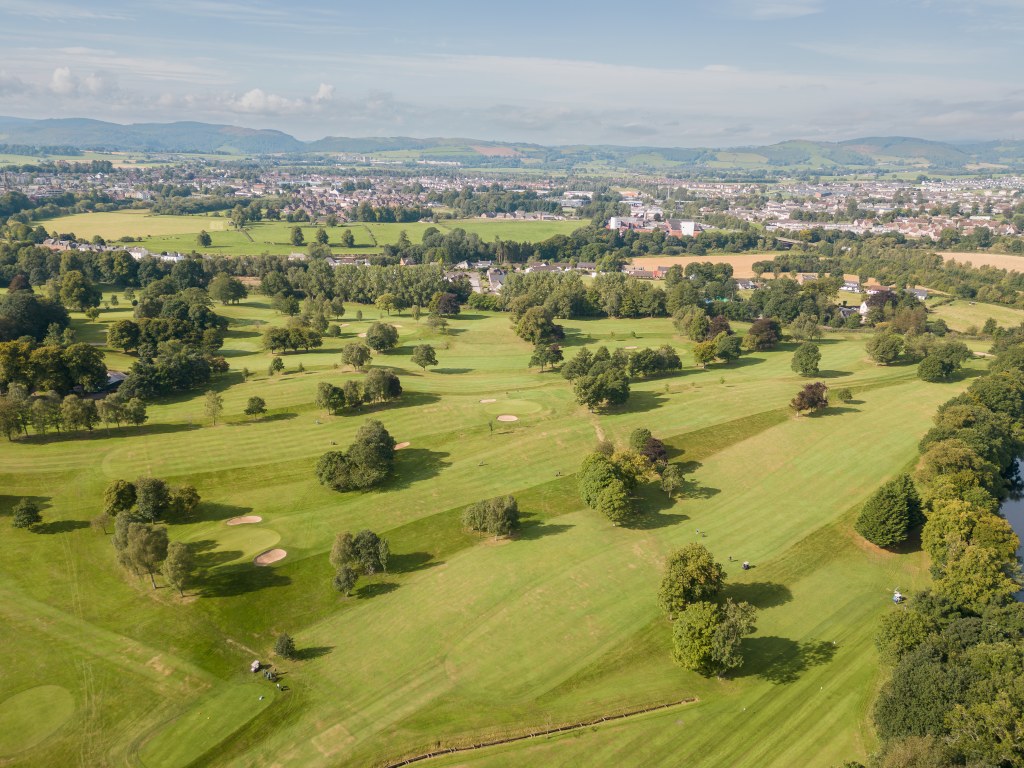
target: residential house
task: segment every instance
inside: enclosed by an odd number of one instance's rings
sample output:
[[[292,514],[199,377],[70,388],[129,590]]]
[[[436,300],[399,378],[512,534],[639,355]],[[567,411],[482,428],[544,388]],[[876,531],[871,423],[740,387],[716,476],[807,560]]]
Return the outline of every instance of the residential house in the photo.
[[[506,277],[506,273],[500,269],[492,269],[487,270],[487,278],[491,292],[496,293],[500,293],[504,285]]]
[[[676,237],[694,237],[698,230],[698,225],[693,221],[687,221],[676,219],[668,219],[668,235]]]

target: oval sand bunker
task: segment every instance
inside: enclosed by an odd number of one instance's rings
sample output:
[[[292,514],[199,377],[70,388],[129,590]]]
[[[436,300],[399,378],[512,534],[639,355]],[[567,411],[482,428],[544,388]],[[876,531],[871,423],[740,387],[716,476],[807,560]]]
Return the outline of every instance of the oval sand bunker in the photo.
[[[365,332],[364,332],[357,334],[357,337],[360,338],[365,338],[367,337],[367,333]]]
[[[409,447],[411,443],[407,441],[396,444],[395,449],[396,450],[400,450]]]
[[[285,558],[287,553],[284,549],[275,548],[262,553],[253,560],[256,566],[266,566]]]
[[[498,401],[494,398],[490,398],[486,399],[481,399],[479,402],[482,404],[488,404],[497,402]]]
[[[504,414],[496,417],[497,421],[502,422],[515,422],[519,420],[518,416],[508,414]]]
[[[248,516],[243,516],[235,517],[226,521],[226,525],[231,526],[250,524],[262,522],[262,516],[250,515]]]

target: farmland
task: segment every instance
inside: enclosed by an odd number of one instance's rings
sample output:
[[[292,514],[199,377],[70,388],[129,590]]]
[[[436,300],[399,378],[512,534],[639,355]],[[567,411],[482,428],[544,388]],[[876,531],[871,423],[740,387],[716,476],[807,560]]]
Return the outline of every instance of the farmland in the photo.
[[[286,255],[300,249],[291,243],[292,223],[267,221],[251,223],[242,231],[234,229],[228,218],[205,215],[153,215],[144,209],[111,212],[79,214],[44,221],[43,226],[49,231],[75,234],[78,238],[88,240],[97,235],[111,242],[125,236],[141,238],[140,244],[152,252],[200,250],[211,255]],[[443,221],[435,225],[424,223],[353,223],[327,229],[332,249],[339,252],[364,253],[378,252],[382,246],[397,243],[403,231],[413,243],[421,242],[424,231],[433,226],[444,232],[459,228],[489,242],[496,238],[532,242],[544,240],[557,234],[569,234],[584,224],[576,220],[554,221],[467,219]],[[306,243],[314,242],[317,225],[300,224]],[[352,248],[344,248],[339,240],[345,228],[351,230],[356,245]],[[195,237],[204,229],[212,236],[212,246],[199,248]]]
[[[678,375],[635,382],[628,405],[598,416],[575,404],[570,385],[557,374],[527,369],[530,347],[511,332],[508,315],[466,312],[442,335],[404,314],[383,318],[399,327],[400,347],[373,360],[400,374],[405,392],[399,402],[337,417],[313,406],[317,384],[361,377],[340,364],[339,350],[378,317],[374,308],[349,305],[341,335],[310,352],[285,355],[286,374],[270,377],[259,341],[260,326],[286,322],[260,296],[216,310],[232,319],[224,350],[233,370],[218,382],[227,418],[214,427],[205,416],[201,392],[152,404],[148,424],[77,437],[53,436],[0,444],[0,515],[25,495],[41,502],[44,521],[38,534],[7,528],[0,541],[0,640],[10,655],[33,662],[4,668],[0,688],[0,759],[31,767],[72,763],[177,768],[187,765],[373,765],[428,749],[691,698],[696,702],[575,732],[436,760],[433,765],[619,765],[626,756],[643,765],[826,766],[864,757],[876,744],[867,713],[881,674],[871,637],[894,586],[908,591],[927,582],[924,555],[883,553],[855,537],[849,525],[858,505],[884,480],[911,462],[936,406],[962,389],[981,362],[952,384],[923,384],[912,366],[877,367],[866,358],[862,332],[834,333],[822,341],[822,381],[853,389],[854,400],[813,417],[794,418],[785,405],[804,381],[790,370],[792,344],[700,371],[668,319],[566,321],[566,348],[674,345],[688,364]],[[654,599],[665,557],[696,535],[728,569],[727,595],[759,606],[758,632],[744,643],[745,666],[728,679],[705,679],[671,664],[670,629]],[[118,569],[108,535],[90,528],[107,482],[146,474],[196,486],[204,501],[192,521],[171,525],[171,538],[196,544],[204,575],[181,597],[158,580],[158,590]],[[673,504],[654,484],[641,489],[644,524],[618,528],[580,504],[573,474],[601,435],[621,445],[637,427],[649,427],[691,468],[695,491]],[[398,452],[393,478],[377,491],[339,494],[317,484],[312,465],[332,445],[346,446],[367,415],[410,446]],[[369,528],[390,540],[389,572],[362,579],[351,599],[333,590],[327,555],[336,532]],[[524,517],[523,530],[507,541],[464,532],[459,515],[467,504],[502,493],[515,493]],[[80,339],[102,343],[106,324],[130,315],[124,307],[74,321]],[[436,347],[439,367],[422,371],[408,360],[412,345],[427,342]],[[248,673],[253,658],[278,664],[286,691]],[[281,631],[295,636],[299,658],[286,662],[270,652]],[[252,395],[264,397],[270,412],[255,422],[241,413]],[[261,569],[251,559],[271,546],[287,550],[285,559]],[[258,514],[259,524],[228,527],[227,519]],[[127,368],[132,358],[110,351],[110,366]],[[501,413],[520,417],[514,424],[494,421]],[[729,557],[754,563],[745,573]]]

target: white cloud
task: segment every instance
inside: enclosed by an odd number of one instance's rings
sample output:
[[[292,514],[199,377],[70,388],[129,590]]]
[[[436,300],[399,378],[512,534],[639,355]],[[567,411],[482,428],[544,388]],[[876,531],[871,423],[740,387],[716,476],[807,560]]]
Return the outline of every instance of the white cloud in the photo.
[[[76,94],[78,89],[78,83],[70,68],[66,66],[56,67],[52,74],[49,87],[52,92],[60,96],[70,96]]]
[[[325,83],[321,83],[312,98],[314,103],[321,103],[330,101],[333,99],[335,90],[334,86]]]
[[[293,98],[267,92],[260,88],[254,88],[246,92],[239,97],[229,97],[224,103],[231,111],[249,114],[280,115],[313,110],[332,100],[334,95],[334,86],[329,84],[321,83],[314,94],[308,98],[301,97]]]

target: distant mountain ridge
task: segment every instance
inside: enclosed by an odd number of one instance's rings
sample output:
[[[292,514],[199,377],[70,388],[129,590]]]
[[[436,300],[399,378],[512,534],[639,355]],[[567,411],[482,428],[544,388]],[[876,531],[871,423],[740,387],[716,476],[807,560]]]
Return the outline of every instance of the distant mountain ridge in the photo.
[[[0,144],[40,147],[72,147],[82,150],[156,153],[261,154],[339,153],[372,154],[401,153],[438,161],[455,161],[470,165],[490,165],[607,163],[639,170],[667,170],[694,167],[824,170],[835,168],[865,169],[982,170],[988,166],[998,169],[1015,170],[1024,168],[1024,141],[996,141],[968,144],[954,144],[909,137],[870,137],[834,142],[792,140],[766,146],[736,147],[731,149],[589,145],[547,147],[535,144],[456,138],[370,137],[327,137],[314,141],[304,142],[282,131],[193,122],[120,124],[84,118],[26,119],[0,116]]]

